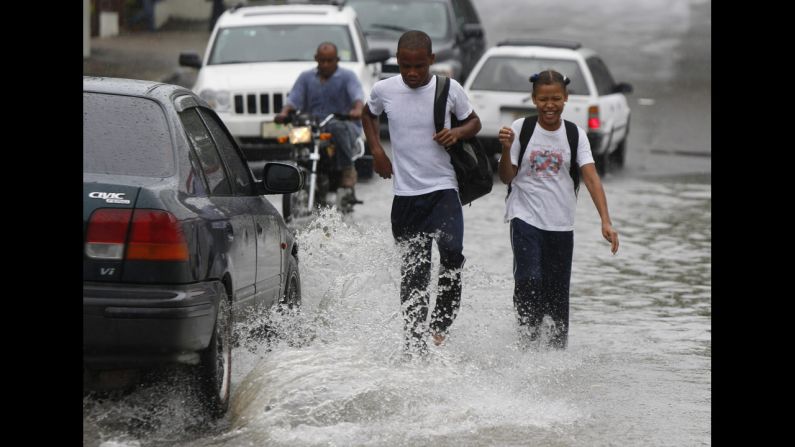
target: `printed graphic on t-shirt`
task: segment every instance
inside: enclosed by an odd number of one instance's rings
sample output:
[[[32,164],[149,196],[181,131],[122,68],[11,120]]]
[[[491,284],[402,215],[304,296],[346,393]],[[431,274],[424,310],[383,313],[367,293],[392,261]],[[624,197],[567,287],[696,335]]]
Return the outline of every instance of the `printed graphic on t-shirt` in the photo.
[[[532,150],[530,156],[531,169],[528,175],[544,178],[552,178],[556,176],[560,170],[563,163],[562,153],[549,148],[545,148],[541,148]]]

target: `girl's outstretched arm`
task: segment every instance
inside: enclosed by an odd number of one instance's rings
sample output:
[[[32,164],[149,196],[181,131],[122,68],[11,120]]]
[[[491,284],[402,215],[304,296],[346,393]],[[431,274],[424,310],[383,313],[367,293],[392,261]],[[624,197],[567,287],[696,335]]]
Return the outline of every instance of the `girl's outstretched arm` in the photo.
[[[603,237],[611,243],[611,251],[614,255],[618,251],[619,245],[618,233],[613,229],[611,220],[609,215],[606,196],[599,176],[595,168],[595,164],[589,163],[580,168],[582,178],[589,192],[595,206],[601,218],[602,232]]]

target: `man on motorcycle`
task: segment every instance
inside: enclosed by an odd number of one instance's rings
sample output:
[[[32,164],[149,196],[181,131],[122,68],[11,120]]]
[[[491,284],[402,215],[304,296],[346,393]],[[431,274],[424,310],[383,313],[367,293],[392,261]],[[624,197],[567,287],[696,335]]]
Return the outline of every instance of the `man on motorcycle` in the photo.
[[[325,131],[331,133],[336,150],[337,169],[341,172],[340,186],[344,188],[353,188],[357,180],[357,173],[351,158],[357,152],[356,139],[361,135],[361,125],[359,121],[362,114],[364,97],[362,85],[353,71],[338,66],[339,59],[336,46],[330,42],[323,42],[318,46],[315,56],[317,67],[301,73],[289,93],[286,104],[273,120],[278,123],[284,123],[289,113],[298,110],[321,118],[331,113],[348,114],[353,121],[341,120],[333,120],[325,126]]]

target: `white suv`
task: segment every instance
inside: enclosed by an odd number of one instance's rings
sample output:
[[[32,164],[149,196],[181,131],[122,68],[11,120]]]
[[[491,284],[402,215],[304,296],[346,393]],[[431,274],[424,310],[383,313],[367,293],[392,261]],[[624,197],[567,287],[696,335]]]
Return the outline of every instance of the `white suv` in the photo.
[[[203,62],[197,53],[180,53],[180,65],[198,68],[199,72],[193,90],[210,104],[224,122],[250,161],[289,158],[284,145],[280,145],[263,133],[263,122],[270,122],[281,109],[291,88],[301,72],[317,66],[314,57],[318,45],[326,40],[338,46],[339,66],[352,70],[361,81],[365,95],[369,95],[372,86],[380,77],[380,63],[389,58],[388,51],[380,50],[369,51],[354,10],[348,6],[308,4],[295,5],[239,6],[226,11],[219,17],[211,34]]]
[[[531,99],[532,84],[528,81],[531,75],[550,68],[568,76],[572,80],[568,86],[569,96],[562,117],[576,124],[586,130],[599,174],[605,174],[608,164],[623,166],[626,150],[626,141],[629,129],[630,109],[624,94],[632,92],[632,86],[626,83],[616,83],[602,60],[593,50],[582,47],[579,43],[553,40],[509,40],[487,50],[463,85],[483,125],[478,137],[496,155],[501,152],[497,136],[500,126],[508,126],[516,119],[537,113]]]

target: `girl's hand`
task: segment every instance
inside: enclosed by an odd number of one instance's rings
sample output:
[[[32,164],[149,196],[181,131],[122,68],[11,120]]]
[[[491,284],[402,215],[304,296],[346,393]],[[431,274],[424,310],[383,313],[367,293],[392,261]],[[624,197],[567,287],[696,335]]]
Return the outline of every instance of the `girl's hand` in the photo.
[[[618,234],[613,228],[611,224],[607,223],[602,223],[602,232],[603,236],[607,241],[611,243],[611,251],[614,255],[616,253],[619,247],[619,241]]]
[[[512,129],[508,127],[502,127],[499,131],[498,135],[498,139],[501,144],[503,149],[509,150],[513,142],[515,137],[514,133]]]

